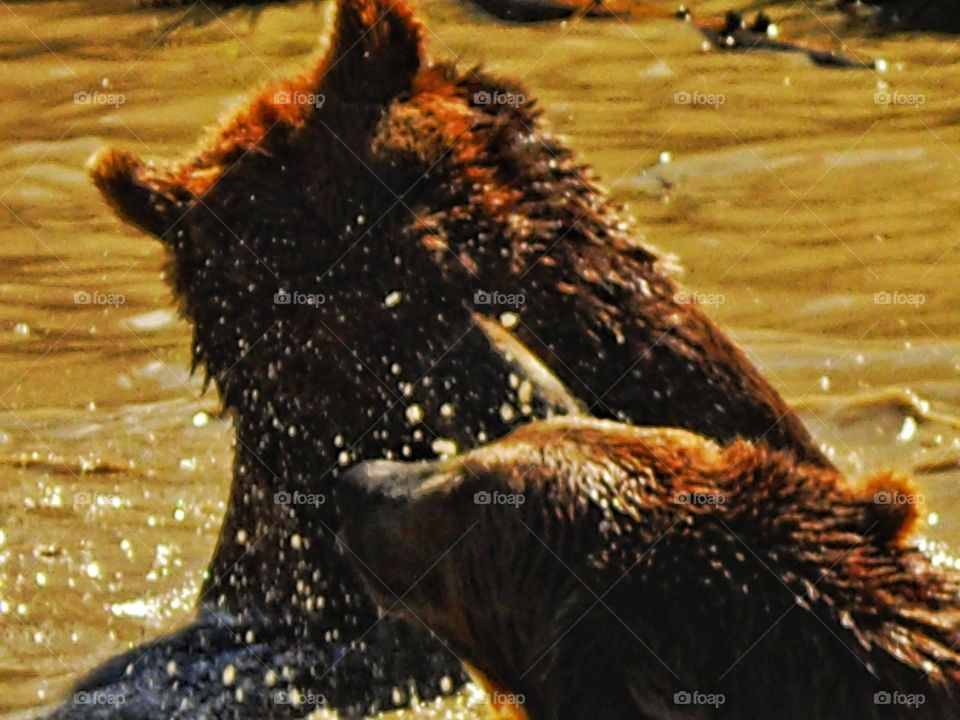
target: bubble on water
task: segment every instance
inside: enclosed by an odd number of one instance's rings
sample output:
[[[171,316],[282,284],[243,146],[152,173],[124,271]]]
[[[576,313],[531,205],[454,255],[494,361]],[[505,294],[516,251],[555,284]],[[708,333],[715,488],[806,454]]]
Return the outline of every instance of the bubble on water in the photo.
[[[236,532],[236,538],[237,542],[241,544],[245,544],[248,538],[248,534],[246,530],[241,529]]]
[[[45,587],[47,584],[47,577],[45,573],[41,571],[37,571],[35,574],[35,580],[36,584],[40,587]]]
[[[177,673],[177,664],[175,660],[170,660],[166,666],[166,672],[169,677],[174,677]]]
[[[195,471],[197,467],[197,460],[194,456],[189,458],[181,458],[179,465],[180,469],[186,471]]]
[[[662,151],[659,155],[659,160],[660,164],[669,164],[672,160],[672,154],[668,151]]]
[[[516,417],[516,412],[514,408],[509,403],[504,403],[500,408],[500,413],[501,419],[505,422],[512,422]]]
[[[95,579],[99,578],[101,574],[101,569],[99,563],[95,561],[92,561],[85,566],[84,571],[88,578]]]
[[[29,336],[31,332],[31,329],[29,325],[25,323],[18,323],[14,325],[13,331],[16,336],[26,337]]]
[[[403,293],[400,291],[392,291],[385,297],[384,301],[384,305],[388,308],[392,308],[400,304],[403,299]]]
[[[346,466],[350,461],[350,453],[346,451],[341,451],[338,456],[338,463],[342,466]]]
[[[264,683],[266,687],[271,688],[275,686],[278,679],[277,675],[274,670],[270,669],[265,674],[264,679]]]
[[[889,67],[888,63],[885,59],[881,58],[877,58],[874,63],[874,67],[877,72],[882,73],[886,73]]]
[[[926,521],[929,526],[935,526],[939,524],[940,520],[939,512],[932,512],[928,514]]]
[[[455,407],[450,403],[443,403],[440,407],[440,413],[442,417],[447,418],[453,417],[455,413]]]
[[[298,534],[293,534],[290,538],[290,544],[292,549],[296,550],[300,550],[302,547],[302,537]]]
[[[205,412],[201,411],[193,415],[192,420],[192,425],[197,428],[205,427],[209,424],[210,416]]]

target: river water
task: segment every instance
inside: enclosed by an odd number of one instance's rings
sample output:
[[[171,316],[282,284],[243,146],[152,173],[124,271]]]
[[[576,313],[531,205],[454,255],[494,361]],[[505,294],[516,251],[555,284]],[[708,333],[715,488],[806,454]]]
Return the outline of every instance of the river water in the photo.
[[[955,229],[960,217],[960,70],[956,38],[927,35],[878,37],[848,26],[834,14],[813,15],[802,3],[772,8],[791,37],[836,48],[842,34],[850,56],[885,59],[883,72],[818,69],[799,56],[707,52],[694,28],[672,20],[584,20],[525,27],[503,25],[451,0],[422,0],[414,4],[426,25],[430,53],[522,79],[545,110],[547,121],[591,164],[653,245],[680,258],[684,283],[795,405],[839,466],[856,476],[886,467],[914,473],[922,491],[922,542],[942,556],[960,543],[960,493],[950,492],[960,477],[960,237]],[[120,224],[105,207],[84,174],[85,159],[108,142],[162,160],[187,152],[203,129],[260,84],[306,67],[323,29],[324,5],[307,2],[252,10],[135,9],[131,0],[0,3],[0,666],[0,716],[29,718],[61,696],[77,676],[110,655],[186,622],[224,510],[232,454],[230,420],[217,416],[218,399],[189,374],[189,328],[176,314],[163,278],[161,245]],[[465,695],[444,707],[468,718],[482,715],[478,698]],[[726,10],[726,2],[706,2],[697,9],[708,14]]]

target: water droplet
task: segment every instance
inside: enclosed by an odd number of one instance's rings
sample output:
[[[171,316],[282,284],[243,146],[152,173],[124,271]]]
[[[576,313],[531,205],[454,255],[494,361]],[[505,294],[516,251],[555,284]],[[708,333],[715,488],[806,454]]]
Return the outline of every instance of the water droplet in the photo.
[[[918,428],[916,421],[912,416],[905,416],[902,426],[898,434],[897,439],[901,442],[908,442],[915,438]]]
[[[422,407],[418,404],[413,404],[406,408],[405,414],[407,419],[410,424],[418,424],[423,420],[424,414]]]
[[[437,438],[431,442],[431,448],[435,454],[443,456],[452,456],[457,454],[458,446],[454,440],[446,438]]]

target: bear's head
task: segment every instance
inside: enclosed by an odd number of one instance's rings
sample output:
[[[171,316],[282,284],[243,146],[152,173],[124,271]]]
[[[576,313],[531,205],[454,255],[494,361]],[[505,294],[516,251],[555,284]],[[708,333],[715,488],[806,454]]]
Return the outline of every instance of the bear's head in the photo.
[[[367,462],[349,471],[336,494],[345,519],[342,543],[382,608],[432,630],[494,689],[494,700],[519,701],[530,718],[650,717],[699,719],[724,702],[738,717],[810,717],[810,697],[832,710],[816,717],[872,717],[875,693],[890,687],[927,693],[932,706],[937,684],[957,682],[957,577],[937,571],[904,542],[917,515],[910,486],[893,477],[882,477],[861,488],[847,485],[835,471],[798,463],[789,455],[740,441],[724,446],[683,430],[635,427],[580,416],[531,423],[497,442],[452,459],[426,463]],[[714,706],[689,708],[686,697],[703,699]]]
[[[572,221],[582,212],[580,199],[593,191],[579,179],[568,153],[538,133],[536,110],[520,89],[480,73],[428,62],[422,52],[422,29],[402,0],[337,0],[325,49],[312,72],[266,88],[226,121],[187,160],[161,167],[114,148],[101,151],[90,162],[91,175],[107,201],[123,219],[161,239],[170,252],[169,274],[186,316],[194,322],[194,356],[217,379],[249,353],[273,360],[329,340],[336,349],[361,347],[366,337],[406,337],[412,330],[411,317],[426,327],[442,311],[457,312],[477,288],[494,292],[515,247],[507,238],[547,237],[561,225],[555,217],[566,204]],[[401,301],[410,312],[384,327],[383,309]],[[545,207],[542,199],[550,193],[555,202]]]
[[[555,717],[559,707],[589,706],[603,716],[630,716],[633,701],[601,675],[609,670],[609,648],[598,654],[598,646],[611,637],[627,633],[603,606],[620,598],[616,588],[633,593],[646,568],[627,578],[636,548],[653,548],[679,517],[670,488],[679,468],[708,470],[719,458],[720,447],[686,431],[638,428],[579,416],[525,425],[501,441],[454,459],[416,463],[377,461],[363,463],[347,472],[337,490],[337,502],[345,518],[344,545],[382,608],[432,630],[490,687],[494,703],[506,709],[515,702],[533,718]],[[581,691],[592,684],[604,690],[602,701]],[[692,493],[695,480],[683,486]]]

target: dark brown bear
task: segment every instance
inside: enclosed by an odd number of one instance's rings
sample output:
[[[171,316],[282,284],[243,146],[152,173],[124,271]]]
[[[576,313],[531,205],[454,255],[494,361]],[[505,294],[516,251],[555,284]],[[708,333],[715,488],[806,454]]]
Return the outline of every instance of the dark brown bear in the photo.
[[[277,705],[262,683],[268,667],[280,681],[350,715],[404,704],[412,692],[429,696],[461,682],[460,664],[443,646],[401,624],[381,621],[333,539],[340,519],[326,497],[343,468],[362,458],[427,459],[502,437],[522,419],[548,414],[535,380],[526,383],[475,322],[475,314],[507,319],[515,338],[593,414],[639,423],[686,427],[720,439],[756,437],[822,465],[828,464],[793,413],[744,356],[695,305],[681,302],[653,252],[639,244],[567,149],[545,133],[528,91],[477,72],[423,59],[420,28],[402,1],[346,0],[335,10],[329,42],[314,70],[264,90],[214,132],[195,154],[178,164],[159,168],[122,151],[107,150],[91,162],[93,179],[121,218],[160,238],[170,253],[169,278],[194,329],[194,359],[212,378],[236,424],[237,447],[231,499],[193,627],[109,661],[80,686],[123,695],[129,716],[215,716],[219,718],[301,715],[313,707]],[[95,716],[96,706],[68,708],[75,716]],[[225,670],[237,680],[228,688],[220,681]]]
[[[530,720],[688,720],[695,717],[754,720],[868,720],[875,718],[946,720],[959,717],[960,663],[960,577],[935,566],[905,541],[915,514],[908,485],[892,477],[877,478],[858,490],[846,486],[835,471],[794,461],[789,454],[739,440],[724,446],[687,431],[629,426],[601,420],[569,417],[529,424],[500,441],[449,460],[415,463],[372,461],[348,471],[336,492],[344,514],[345,543],[381,605],[419,625],[426,624],[485,679],[499,704]]]

